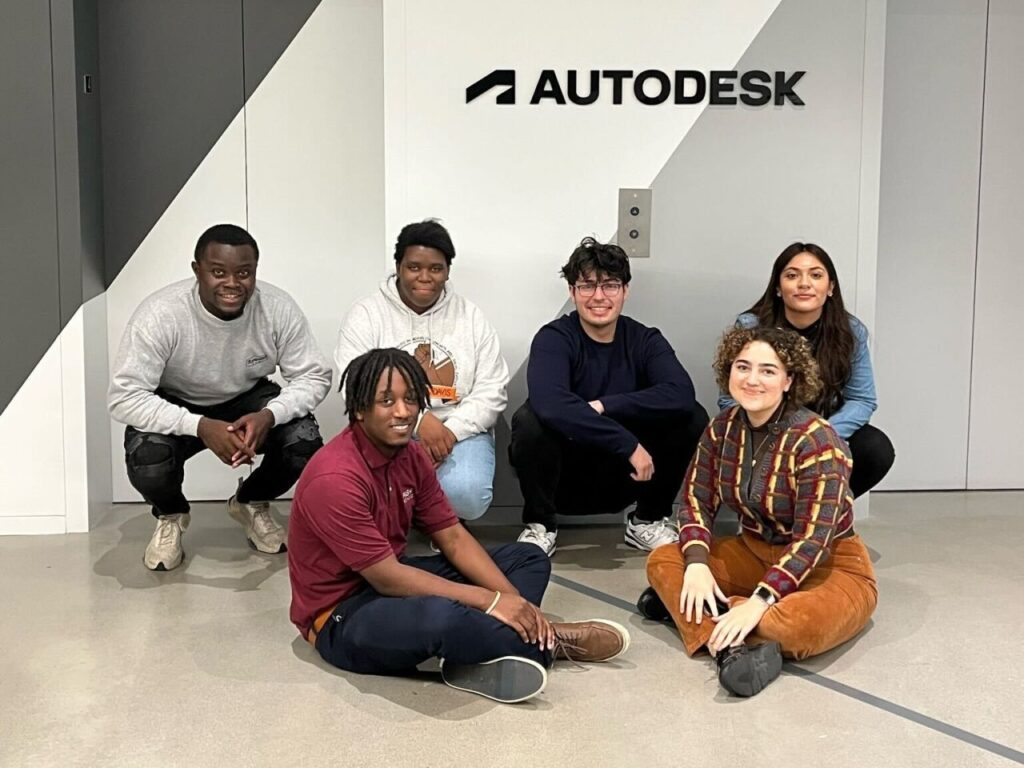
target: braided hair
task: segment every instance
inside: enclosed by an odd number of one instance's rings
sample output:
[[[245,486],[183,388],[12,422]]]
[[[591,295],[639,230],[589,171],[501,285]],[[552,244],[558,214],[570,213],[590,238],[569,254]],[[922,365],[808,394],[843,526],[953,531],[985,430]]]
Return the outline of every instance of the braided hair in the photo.
[[[345,413],[350,421],[354,420],[357,413],[371,410],[376,400],[377,384],[384,371],[388,370],[388,388],[390,389],[393,374],[395,370],[399,372],[408,387],[415,393],[418,406],[421,411],[425,409],[429,398],[429,383],[423,369],[411,354],[396,348],[381,348],[370,350],[351,361],[342,374],[338,391],[345,390]]]

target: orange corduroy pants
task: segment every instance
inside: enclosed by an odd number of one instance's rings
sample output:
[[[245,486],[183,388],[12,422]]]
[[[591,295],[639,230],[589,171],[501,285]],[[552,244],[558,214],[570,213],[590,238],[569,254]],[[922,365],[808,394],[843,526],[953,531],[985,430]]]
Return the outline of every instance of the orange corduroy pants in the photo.
[[[877,584],[868,551],[858,535],[832,542],[829,556],[808,575],[799,588],[769,608],[746,642],[779,641],[784,656],[799,660],[827,651],[854,637],[867,623],[877,604]],[[713,577],[733,608],[746,601],[769,569],[789,549],[789,545],[773,545],[746,535],[713,539],[708,560]],[[715,626],[706,609],[701,624],[686,622],[679,609],[685,565],[678,545],[671,544],[654,549],[647,562],[647,578],[669,611],[681,635],[687,654],[692,656],[706,644]]]

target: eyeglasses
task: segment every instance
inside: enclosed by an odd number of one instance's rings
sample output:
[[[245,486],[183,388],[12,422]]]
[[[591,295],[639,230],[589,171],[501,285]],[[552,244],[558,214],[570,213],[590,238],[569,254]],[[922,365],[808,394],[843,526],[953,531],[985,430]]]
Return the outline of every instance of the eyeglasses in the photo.
[[[623,283],[618,281],[596,282],[589,282],[575,283],[574,288],[581,296],[588,297],[593,296],[599,287],[606,297],[611,297],[617,296],[623,288]]]

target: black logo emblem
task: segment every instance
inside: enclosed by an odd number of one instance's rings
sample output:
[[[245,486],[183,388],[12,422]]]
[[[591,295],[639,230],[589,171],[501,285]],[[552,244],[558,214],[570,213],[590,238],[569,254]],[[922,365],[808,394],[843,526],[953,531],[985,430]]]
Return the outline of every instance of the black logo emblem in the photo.
[[[497,95],[496,103],[501,105],[516,104],[515,87],[516,74],[515,70],[505,69],[496,69],[487,75],[466,88],[466,104],[470,103],[481,95],[496,87],[503,87],[507,89]]]

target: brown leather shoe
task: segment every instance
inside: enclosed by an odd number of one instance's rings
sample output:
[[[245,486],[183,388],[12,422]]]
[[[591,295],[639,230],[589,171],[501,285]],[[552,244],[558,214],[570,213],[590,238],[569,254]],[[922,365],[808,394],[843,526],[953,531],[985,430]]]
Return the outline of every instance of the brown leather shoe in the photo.
[[[630,636],[625,627],[615,622],[602,619],[593,619],[584,621],[552,624],[556,635],[554,659],[565,659],[576,662],[604,662],[615,658],[625,652],[630,643]]]

